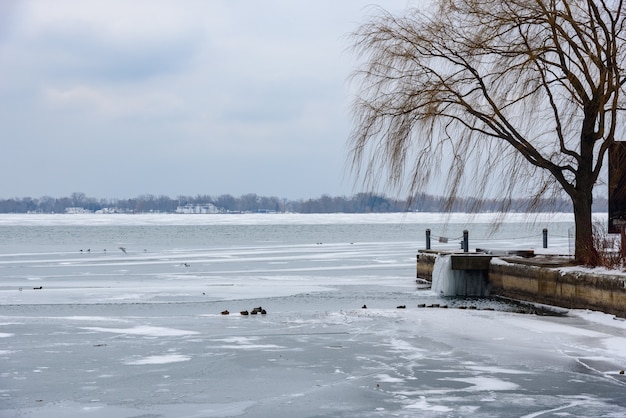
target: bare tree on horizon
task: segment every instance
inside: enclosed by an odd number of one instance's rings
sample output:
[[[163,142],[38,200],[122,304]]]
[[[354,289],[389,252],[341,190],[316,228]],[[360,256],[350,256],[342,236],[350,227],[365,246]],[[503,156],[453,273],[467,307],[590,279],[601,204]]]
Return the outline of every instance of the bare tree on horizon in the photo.
[[[378,8],[352,35],[355,50],[362,62],[352,76],[359,86],[358,96],[353,105],[354,125],[349,144],[352,168],[358,179],[371,187],[381,182],[400,192],[416,193],[437,183],[451,200],[470,189],[478,198],[494,194],[494,178],[501,187],[495,191],[507,201],[516,196],[532,197],[531,202],[565,193],[571,199],[575,221],[575,261],[596,266],[600,257],[593,245],[592,205],[594,188],[601,184],[600,176],[609,146],[618,139],[624,139],[624,33],[624,1],[562,0],[434,0],[432,10],[409,8],[400,16]]]

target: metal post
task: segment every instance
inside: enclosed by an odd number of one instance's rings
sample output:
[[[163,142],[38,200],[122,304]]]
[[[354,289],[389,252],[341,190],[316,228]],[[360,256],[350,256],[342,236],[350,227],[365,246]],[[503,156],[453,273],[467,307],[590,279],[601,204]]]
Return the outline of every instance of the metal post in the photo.
[[[626,260],[626,226],[622,225],[620,229],[621,234],[620,235],[620,245],[621,251],[622,261]]]
[[[431,231],[430,229],[426,229],[426,249],[429,250],[431,249]]]
[[[464,230],[463,233],[463,250],[464,252],[468,252],[469,251],[468,236],[468,230]]]
[[[543,247],[544,249],[548,248],[548,230],[549,229],[545,228],[543,230]]]

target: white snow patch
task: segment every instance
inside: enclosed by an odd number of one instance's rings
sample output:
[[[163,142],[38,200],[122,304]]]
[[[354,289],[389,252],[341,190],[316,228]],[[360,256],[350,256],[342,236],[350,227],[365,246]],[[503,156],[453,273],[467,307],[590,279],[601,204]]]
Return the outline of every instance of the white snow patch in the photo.
[[[612,337],[605,338],[603,342],[605,347],[610,354],[611,358],[620,357],[618,358],[626,359],[626,338],[614,336]]]
[[[162,337],[167,336],[182,336],[199,334],[195,331],[182,330],[162,327],[146,326],[137,326],[130,328],[114,328],[92,327],[82,327],[82,329],[100,332],[107,332],[119,334],[138,335]]]
[[[376,379],[381,382],[388,383],[401,383],[405,381],[404,379],[391,377],[387,374],[378,374],[377,376],[376,374]]]
[[[59,319],[75,320],[80,321],[92,321],[113,322],[130,322],[127,320],[114,318],[110,317],[92,316],[69,316],[65,317],[59,317]]]
[[[517,384],[493,377],[483,376],[478,377],[462,378],[445,378],[439,379],[445,381],[454,381],[467,383],[471,385],[471,386],[463,390],[474,392],[481,391],[511,391],[520,388]]]
[[[227,349],[232,349],[253,350],[268,350],[285,349],[285,347],[277,345],[271,344],[244,344],[240,345],[222,345],[218,348]]]
[[[586,310],[571,310],[570,314],[583,318],[587,321],[603,325],[622,329],[626,331],[626,320],[602,312]]]
[[[391,348],[390,352],[403,353],[403,358],[410,359],[421,359],[426,351],[424,349],[417,347],[406,341],[396,338],[392,338],[390,342]]]
[[[577,273],[593,274],[602,275],[615,276],[615,278],[624,279],[626,276],[626,271],[601,267],[596,267],[572,266],[567,267],[563,267],[557,268],[562,275],[566,273]]]
[[[528,318],[511,317],[507,319],[507,323],[511,326],[517,326],[517,327],[541,334],[561,334],[582,337],[599,338],[607,336],[607,334],[588,329],[552,322],[538,318],[533,318],[529,322]]]
[[[239,344],[252,344],[252,342],[256,341],[260,338],[254,337],[242,337],[235,336],[231,337],[217,339],[213,339],[212,341],[216,341],[223,342]]]
[[[14,334],[10,333],[0,333],[0,338],[5,338],[14,336]]]
[[[149,356],[141,359],[130,361],[125,362],[125,364],[130,365],[144,365],[163,364],[180,362],[189,361],[192,357],[183,355],[176,354],[169,354],[165,355],[159,355]]]
[[[482,366],[466,366],[467,369],[473,370],[479,372],[484,372],[494,374],[512,374],[516,375],[527,374],[533,374],[530,372],[519,370],[509,369],[496,367]]]
[[[234,336],[236,337],[232,337],[217,339],[215,339],[212,341],[230,343],[228,344],[220,345],[219,348],[226,349],[232,349],[255,350],[267,350],[284,349],[285,347],[277,345],[271,344],[259,344],[255,343],[260,339],[256,337],[238,337]]]
[[[412,404],[405,406],[405,408],[410,409],[418,409],[423,411],[446,412],[452,412],[452,409],[442,405],[433,405],[428,402],[424,396],[421,396],[419,400],[413,402]]]

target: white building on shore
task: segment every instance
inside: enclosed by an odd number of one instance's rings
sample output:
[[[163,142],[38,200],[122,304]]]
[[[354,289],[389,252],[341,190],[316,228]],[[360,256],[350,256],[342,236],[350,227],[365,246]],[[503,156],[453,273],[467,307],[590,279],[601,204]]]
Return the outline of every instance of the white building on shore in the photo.
[[[207,204],[189,204],[182,206],[178,206],[175,213],[186,214],[215,214],[219,213],[219,209],[211,203]]]
[[[65,213],[68,214],[84,214],[91,213],[93,212],[89,210],[82,207],[68,207],[66,208],[65,209]]]

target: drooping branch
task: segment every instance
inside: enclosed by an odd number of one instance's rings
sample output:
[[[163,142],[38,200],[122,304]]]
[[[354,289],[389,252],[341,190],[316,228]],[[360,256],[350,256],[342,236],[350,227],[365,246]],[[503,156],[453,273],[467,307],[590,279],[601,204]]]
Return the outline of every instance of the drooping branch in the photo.
[[[577,247],[589,250],[584,235],[590,228],[587,221],[593,188],[597,184],[608,148],[614,141],[626,138],[623,116],[626,105],[623,100],[625,52],[623,0],[438,0],[438,9],[431,13],[410,8],[403,16],[395,16],[380,9],[353,34],[357,55],[364,65],[354,73],[353,79],[359,83],[359,96],[353,104],[354,126],[350,142],[353,170],[372,185],[380,181],[399,189],[408,183],[408,191],[413,194],[434,183],[442,188],[441,174],[447,175],[446,190],[451,200],[459,193],[467,194],[466,177],[485,179],[496,175],[502,182],[505,201],[517,192],[533,190],[536,201],[545,194],[563,191],[571,197],[579,221],[585,219],[585,226],[577,229]],[[478,197],[489,189],[489,180],[473,181]]]
[[[593,84],[597,79],[599,49],[613,23],[607,25],[594,15],[587,28],[576,20],[582,9],[563,1],[561,10],[556,8],[557,3],[525,0],[508,2],[498,11],[492,2],[448,0],[442,3],[442,10],[449,10],[436,18],[413,11],[403,18],[384,13],[356,33],[356,48],[368,61],[368,66],[356,75],[362,79],[361,91],[367,91],[369,96],[362,99],[370,106],[355,105],[359,115],[354,126],[367,126],[357,130],[352,142],[357,160],[364,156],[369,142],[385,131],[389,159],[377,159],[369,162],[383,164],[389,160],[393,180],[401,177],[406,149],[417,144],[417,149],[429,139],[414,140],[416,135],[421,138],[435,131],[435,126],[448,119],[446,131],[453,125],[475,133],[466,138],[473,140],[489,137],[501,139],[522,154],[529,163],[547,169],[564,188],[572,184],[580,157],[575,148],[575,132],[563,127],[576,120],[572,115],[564,122],[560,114],[575,115],[577,106],[584,104],[591,113],[597,113],[598,133],[605,132],[603,112],[594,109],[605,100],[594,92],[604,87]],[[549,108],[557,147],[550,146],[549,136],[534,125],[533,120],[548,120]],[[520,112],[528,113],[530,120],[520,123]],[[596,33],[596,27],[603,28],[601,38]],[[368,173],[372,173],[376,164],[369,164]],[[445,141],[455,141],[451,135],[444,137]],[[616,96],[612,96],[613,104],[620,103]],[[608,131],[614,136],[614,122]],[[424,150],[432,150],[433,146],[427,145]],[[467,122],[466,117],[480,123]],[[503,89],[506,84],[514,88]],[[509,42],[513,36],[517,42]]]

